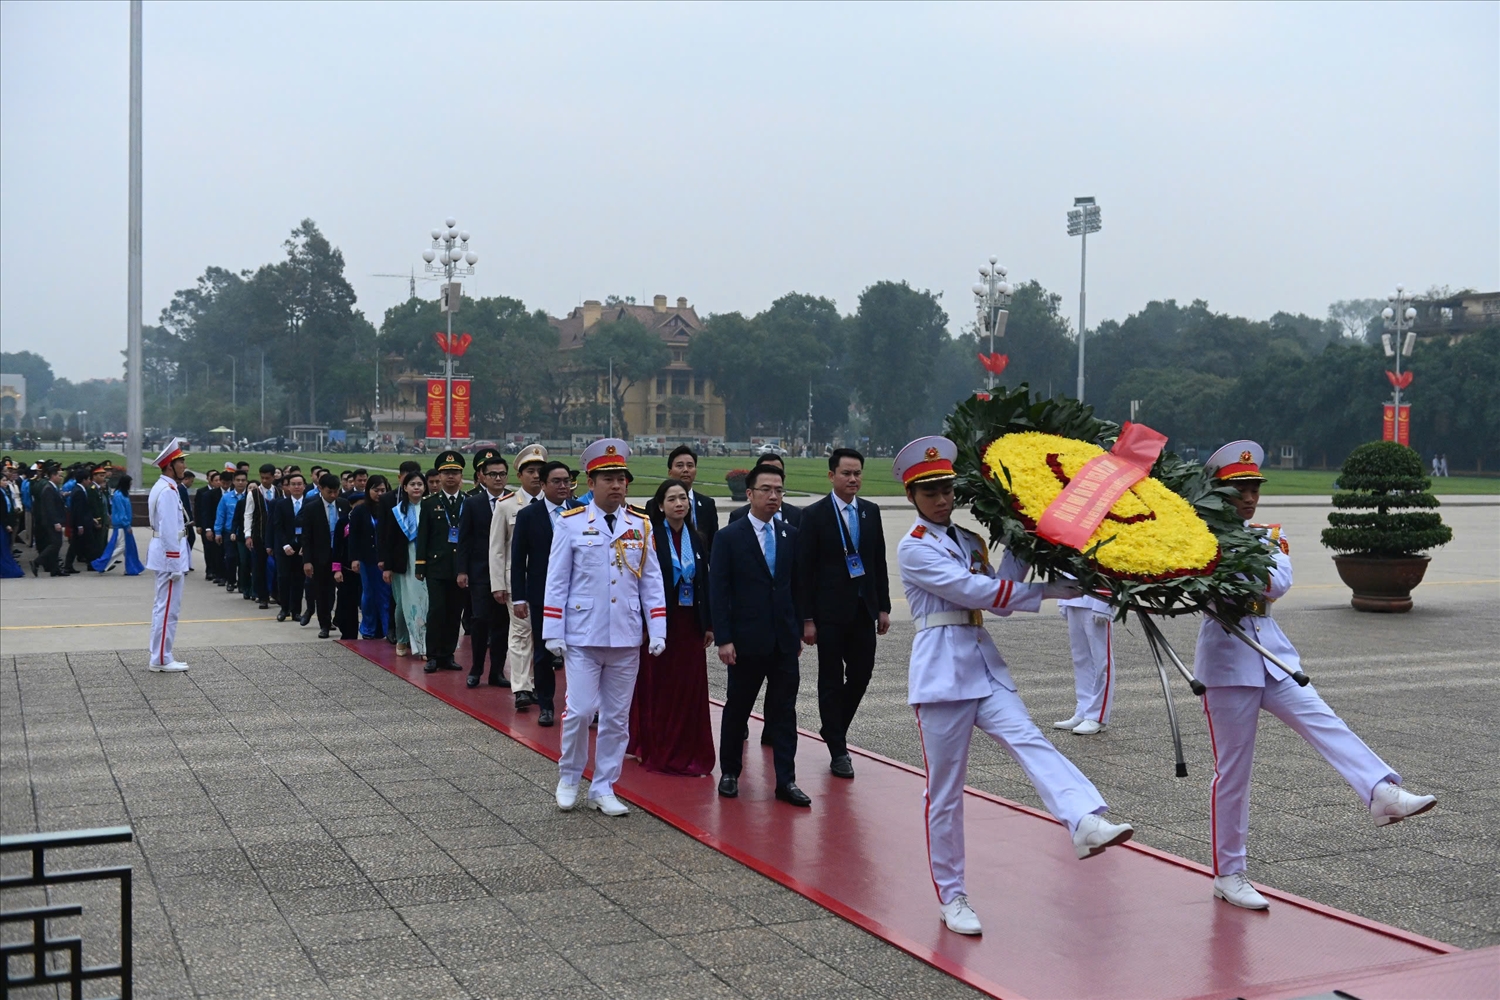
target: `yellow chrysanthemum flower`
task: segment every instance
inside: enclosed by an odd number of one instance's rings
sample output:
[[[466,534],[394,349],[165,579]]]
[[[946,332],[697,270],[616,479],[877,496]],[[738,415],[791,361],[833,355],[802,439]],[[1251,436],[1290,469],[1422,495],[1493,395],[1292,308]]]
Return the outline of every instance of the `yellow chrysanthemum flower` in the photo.
[[[1149,476],[1125,491],[1090,538],[1085,550],[1106,541],[1096,552],[1096,564],[1103,573],[1122,578],[1153,580],[1208,572],[1218,560],[1218,541],[1189,503]],[[1003,435],[985,448],[983,472],[1012,496],[1016,511],[1032,529],[1048,506],[1089,460],[1104,453],[1102,448],[1088,442],[1037,432],[1021,432]]]

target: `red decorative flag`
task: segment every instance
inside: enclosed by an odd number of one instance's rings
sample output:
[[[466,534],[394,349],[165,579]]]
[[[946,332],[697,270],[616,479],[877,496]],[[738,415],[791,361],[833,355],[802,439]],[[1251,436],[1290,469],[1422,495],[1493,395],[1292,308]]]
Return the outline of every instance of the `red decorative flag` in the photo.
[[[446,420],[446,390],[444,378],[428,378],[426,436],[430,438],[443,438],[447,436],[444,432]]]
[[[467,378],[454,378],[452,384],[453,389],[452,400],[452,417],[453,427],[450,437],[456,439],[467,439],[471,437],[471,380]]]
[[[1387,370],[1386,374],[1389,382],[1397,389],[1405,389],[1410,385],[1413,379],[1413,372],[1409,370],[1398,374]]]
[[[462,357],[473,340],[472,336],[468,333],[462,333],[461,335],[451,338],[449,346],[449,353],[456,357]]]
[[[998,376],[1003,373],[1008,364],[1008,355],[996,353],[987,355],[981,352],[977,355],[983,367],[988,371]]]
[[[1038,519],[1037,535],[1051,542],[1082,550],[1116,501],[1133,485],[1146,477],[1167,441],[1167,437],[1144,425],[1127,422],[1111,451],[1088,461]]]

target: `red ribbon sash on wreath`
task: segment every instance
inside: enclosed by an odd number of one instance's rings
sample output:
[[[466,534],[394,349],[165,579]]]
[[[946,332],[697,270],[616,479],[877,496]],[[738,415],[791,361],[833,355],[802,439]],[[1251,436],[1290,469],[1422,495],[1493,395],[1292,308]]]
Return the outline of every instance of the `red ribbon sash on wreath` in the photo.
[[[1056,498],[1050,503],[1038,521],[1036,535],[1051,542],[1082,550],[1116,501],[1133,485],[1146,477],[1167,441],[1167,437],[1144,425],[1127,422],[1111,451],[1088,461]]]

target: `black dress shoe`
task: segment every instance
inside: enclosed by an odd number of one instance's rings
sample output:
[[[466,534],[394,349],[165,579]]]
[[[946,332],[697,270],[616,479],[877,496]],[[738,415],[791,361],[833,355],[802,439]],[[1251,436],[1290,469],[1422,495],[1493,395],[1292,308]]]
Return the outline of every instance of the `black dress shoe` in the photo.
[[[308,625],[312,616],[311,612],[304,614],[298,619],[299,625],[304,627]]]
[[[258,608],[264,610],[269,608],[268,602],[263,602],[258,603]]]
[[[443,669],[456,671],[463,668],[451,657],[446,657],[443,662]]]
[[[328,638],[330,635],[330,630],[326,629],[321,629],[318,633],[318,638]]]
[[[518,712],[524,712],[537,703],[533,693],[529,691],[519,691],[515,693],[515,710]]]
[[[469,688],[474,688],[478,686],[480,679],[479,675],[473,674],[469,674],[466,678],[466,686]]]
[[[555,715],[553,709],[544,707],[539,710],[538,725],[544,727],[552,727],[555,723]]]
[[[491,686],[495,686],[507,689],[511,687],[510,681],[502,674],[492,669],[489,675],[488,684]]]
[[[277,613],[276,620],[278,622],[283,622],[287,620],[289,616],[286,611],[282,611]]]
[[[729,798],[734,798],[738,796],[738,783],[737,776],[727,775],[722,775],[718,784],[717,791],[719,796]],[[778,788],[778,797],[781,791]]]
[[[438,662],[433,659],[428,659],[424,666],[424,672],[429,674],[436,673],[439,668]]]
[[[830,773],[837,777],[848,779],[853,779],[855,775],[850,755],[846,753],[834,757],[830,763]]]
[[[780,800],[799,807],[810,807],[812,800],[794,784],[778,785],[775,790],[775,797]]]

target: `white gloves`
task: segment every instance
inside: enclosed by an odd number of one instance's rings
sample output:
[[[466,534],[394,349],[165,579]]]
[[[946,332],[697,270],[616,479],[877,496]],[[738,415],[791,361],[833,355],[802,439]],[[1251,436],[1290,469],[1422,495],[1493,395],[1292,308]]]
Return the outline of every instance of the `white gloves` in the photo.
[[[664,638],[654,638],[650,640],[648,647],[648,653],[652,656],[660,656],[664,651],[666,647],[666,642]]]
[[[1081,585],[1075,580],[1058,580],[1044,583],[1043,599],[1063,600],[1076,598],[1082,595],[1084,591]]]
[[[565,658],[567,647],[563,640],[553,639],[555,640],[547,640],[544,644],[547,650],[560,658]]]

